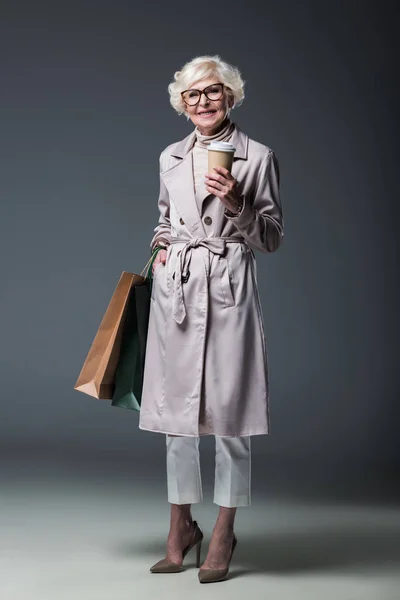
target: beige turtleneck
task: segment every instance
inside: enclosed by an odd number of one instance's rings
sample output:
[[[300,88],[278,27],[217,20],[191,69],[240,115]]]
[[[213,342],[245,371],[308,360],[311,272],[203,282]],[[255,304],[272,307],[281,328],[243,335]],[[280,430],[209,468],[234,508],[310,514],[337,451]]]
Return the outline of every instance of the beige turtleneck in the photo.
[[[235,127],[233,122],[228,118],[226,125],[217,133],[209,136],[201,134],[197,126],[195,129],[196,140],[192,149],[193,173],[196,200],[201,214],[201,208],[202,200],[208,193],[208,192],[205,186],[205,174],[208,173],[208,158],[207,149],[209,144],[213,141],[228,141],[231,137]]]

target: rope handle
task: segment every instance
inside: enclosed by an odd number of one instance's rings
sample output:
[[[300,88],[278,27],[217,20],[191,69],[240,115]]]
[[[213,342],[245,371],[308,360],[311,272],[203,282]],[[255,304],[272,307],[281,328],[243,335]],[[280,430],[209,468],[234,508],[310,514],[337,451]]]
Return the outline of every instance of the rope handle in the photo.
[[[145,272],[144,278],[145,276],[145,279],[153,279],[152,268],[152,266],[157,255],[159,251],[163,249],[167,249],[160,246],[156,246],[153,251],[149,260],[146,264],[145,266],[140,274],[142,277]],[[147,268],[147,273],[146,271]]]

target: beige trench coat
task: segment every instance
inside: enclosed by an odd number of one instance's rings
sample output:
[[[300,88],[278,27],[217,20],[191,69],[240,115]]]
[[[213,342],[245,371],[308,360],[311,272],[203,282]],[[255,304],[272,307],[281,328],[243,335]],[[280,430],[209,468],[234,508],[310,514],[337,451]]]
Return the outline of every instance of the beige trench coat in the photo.
[[[203,186],[201,212],[195,199],[192,150],[195,139],[195,130],[184,139],[165,148],[160,156],[160,193],[158,203],[160,217],[150,246],[167,245],[167,261],[157,265],[154,273],[139,428],[150,431],[188,436],[211,434],[232,437],[270,433],[268,370],[264,322],[259,298],[254,250],[273,253],[283,241],[283,216],[279,193],[279,167],[274,152],[268,147],[251,139],[236,125],[230,141],[236,148],[232,172],[243,200],[243,208],[238,216],[230,216],[221,201]]]

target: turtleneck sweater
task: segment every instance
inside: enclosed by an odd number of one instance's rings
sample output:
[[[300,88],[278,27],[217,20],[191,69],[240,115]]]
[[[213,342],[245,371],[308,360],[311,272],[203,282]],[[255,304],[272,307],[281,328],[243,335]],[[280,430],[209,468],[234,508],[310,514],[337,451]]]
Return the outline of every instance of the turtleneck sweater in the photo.
[[[208,145],[213,141],[229,141],[235,128],[234,124],[229,118],[227,122],[221,130],[215,134],[211,135],[202,135],[197,126],[195,129],[196,138],[192,150],[193,173],[196,201],[198,205],[200,216],[202,211],[202,201],[209,193],[205,186],[205,174],[208,173]]]
[[[227,122],[221,130],[216,133],[212,135],[207,135],[201,134],[198,127],[195,128],[196,140],[195,145],[201,148],[207,149],[208,145],[213,141],[227,141],[231,136],[233,132],[234,128],[234,123],[227,117]]]

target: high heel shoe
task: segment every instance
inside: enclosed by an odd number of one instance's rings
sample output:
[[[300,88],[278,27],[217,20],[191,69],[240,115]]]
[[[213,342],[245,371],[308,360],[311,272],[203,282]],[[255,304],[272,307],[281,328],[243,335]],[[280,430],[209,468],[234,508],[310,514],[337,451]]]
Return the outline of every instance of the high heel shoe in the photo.
[[[183,549],[182,554],[182,558],[184,559],[187,553],[196,545],[196,567],[200,568],[201,546],[203,538],[203,533],[198,525],[197,521],[193,521],[194,528],[193,535],[191,542]],[[150,571],[154,573],[174,573],[183,571],[183,565],[184,564],[180,565],[166,558],[159,561],[150,568]]]
[[[223,580],[227,576],[229,572],[229,568],[233,553],[237,544],[237,539],[234,533],[232,544],[230,556],[228,563],[228,566],[224,569],[199,569],[198,576],[200,583],[204,583],[215,582]]]

